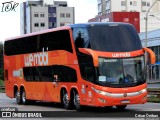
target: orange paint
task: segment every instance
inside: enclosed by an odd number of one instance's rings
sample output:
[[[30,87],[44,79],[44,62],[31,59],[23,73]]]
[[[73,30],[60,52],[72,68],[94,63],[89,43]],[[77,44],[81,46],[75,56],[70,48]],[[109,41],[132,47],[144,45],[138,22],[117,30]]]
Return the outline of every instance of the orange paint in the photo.
[[[151,64],[155,64],[156,60],[156,58],[155,54],[151,49],[147,48],[143,48],[144,50],[145,51],[149,53],[151,61]]]

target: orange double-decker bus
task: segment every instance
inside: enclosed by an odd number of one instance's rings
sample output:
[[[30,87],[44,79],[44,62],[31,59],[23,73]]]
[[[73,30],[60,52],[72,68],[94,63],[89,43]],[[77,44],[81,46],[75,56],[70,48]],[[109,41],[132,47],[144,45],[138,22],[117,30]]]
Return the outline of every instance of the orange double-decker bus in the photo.
[[[74,109],[79,110],[84,106],[91,106],[100,107],[115,106],[119,109],[124,109],[129,104],[144,104],[147,100],[147,94],[146,72],[144,61],[145,61],[144,56],[145,50],[149,55],[151,64],[155,64],[155,54],[150,49],[142,47],[139,37],[135,29],[132,25],[125,23],[109,23],[93,23],[77,24],[56,28],[28,34],[18,37],[6,40],[4,44],[4,70],[6,95],[11,98],[16,98],[17,104],[28,104],[31,102],[42,101],[62,103],[66,109],[76,108]]]

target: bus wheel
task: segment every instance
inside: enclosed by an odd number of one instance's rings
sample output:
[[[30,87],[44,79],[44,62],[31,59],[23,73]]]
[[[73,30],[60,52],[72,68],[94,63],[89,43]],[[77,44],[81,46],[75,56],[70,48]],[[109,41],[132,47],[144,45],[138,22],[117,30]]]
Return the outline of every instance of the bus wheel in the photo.
[[[15,95],[16,101],[18,105],[22,104],[22,98],[19,91],[17,90],[16,89]]]
[[[82,106],[80,104],[80,97],[77,91],[74,91],[74,97],[73,102],[75,107],[77,111],[81,111],[82,110]]]
[[[125,109],[127,105],[120,105],[115,107],[120,110],[124,110]]]
[[[26,93],[24,89],[23,88],[21,95],[22,93],[22,102],[24,105],[28,104],[28,100],[26,98]]]
[[[63,103],[65,109],[70,109],[70,103],[68,95],[69,94],[65,91],[63,91],[63,95],[62,99]]]

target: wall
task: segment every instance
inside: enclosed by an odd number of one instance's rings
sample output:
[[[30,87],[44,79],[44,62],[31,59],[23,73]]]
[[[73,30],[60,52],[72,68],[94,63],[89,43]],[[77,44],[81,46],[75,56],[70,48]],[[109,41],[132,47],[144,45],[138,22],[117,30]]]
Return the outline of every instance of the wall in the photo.
[[[156,12],[152,13],[149,13],[148,18],[148,31],[159,29],[160,23],[160,14],[158,13],[154,13]],[[140,27],[140,32],[145,32],[146,24],[145,26],[146,20],[144,18],[146,17],[146,13],[141,13],[140,16],[141,16],[140,21],[141,29]],[[149,15],[153,15],[156,17],[151,16]]]
[[[141,12],[141,8],[142,4],[141,5],[141,0],[127,0],[127,10],[128,12],[133,11]],[[131,2],[132,4],[133,5],[130,4]]]
[[[43,0],[43,5],[54,5],[54,0]]]
[[[98,11],[98,15],[101,15],[106,13],[106,0],[97,0],[97,6],[98,10],[96,11]]]
[[[31,8],[28,4],[28,2],[26,2],[26,24],[27,22],[26,26],[26,30],[27,28],[26,33],[31,33],[31,17],[30,12],[31,14]]]
[[[61,26],[60,25],[60,23],[64,23],[66,25],[70,24],[74,24],[75,23],[74,16],[74,8],[72,7],[56,7],[57,15],[56,13],[57,21],[57,27]],[[65,17],[64,18],[60,17],[60,14],[63,13],[65,14]],[[66,13],[70,13],[70,18],[68,18],[66,17]]]
[[[30,32],[34,32],[43,30],[48,29],[48,7],[46,6],[47,7],[35,6],[37,7],[32,6],[31,9],[31,14],[32,20],[31,18],[32,22],[31,20],[31,27],[32,25],[31,29],[32,31]],[[35,27],[35,23],[39,23],[39,27]],[[45,26],[43,27],[42,28],[41,23],[45,23]],[[33,16],[35,15],[33,14],[38,13],[38,17]],[[41,17],[40,14],[43,13],[44,15],[44,17]]]
[[[24,13],[25,9],[25,4],[23,2],[20,6],[20,10],[21,8],[20,13],[20,34],[25,34],[25,20],[24,22],[25,18],[25,11]]]
[[[124,0],[111,0],[111,12],[121,12],[122,10],[126,10],[126,6],[121,6],[121,1],[126,1]]]

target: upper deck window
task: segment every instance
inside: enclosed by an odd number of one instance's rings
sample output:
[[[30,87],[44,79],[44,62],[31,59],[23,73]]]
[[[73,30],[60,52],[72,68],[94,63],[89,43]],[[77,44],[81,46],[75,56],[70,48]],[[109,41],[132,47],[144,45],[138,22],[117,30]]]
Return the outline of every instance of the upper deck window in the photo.
[[[77,27],[79,28],[74,28],[73,31],[73,37],[75,42],[75,46],[78,48],[88,48],[90,46],[89,42],[89,38],[87,29],[82,27]]]
[[[25,54],[29,53],[42,52],[43,48],[45,51],[60,50],[64,50],[70,52],[72,52],[72,47],[70,37],[69,31],[67,30],[60,30],[62,31],[58,31],[46,33],[32,36],[26,37],[21,38],[13,40],[5,41],[4,49],[5,55],[12,55]]]

